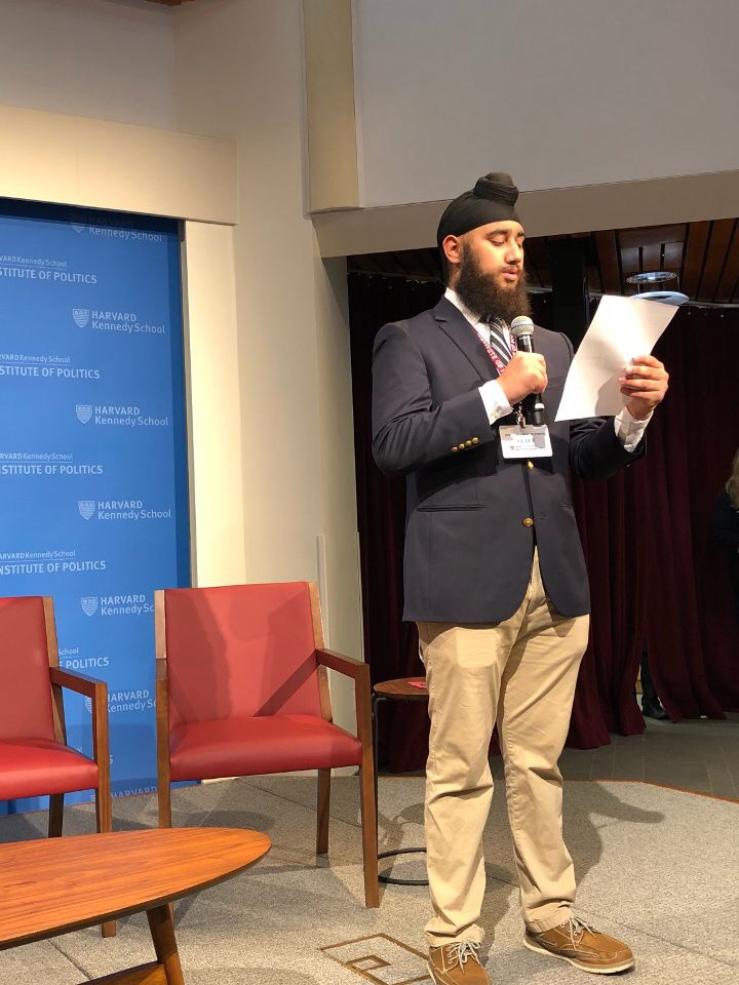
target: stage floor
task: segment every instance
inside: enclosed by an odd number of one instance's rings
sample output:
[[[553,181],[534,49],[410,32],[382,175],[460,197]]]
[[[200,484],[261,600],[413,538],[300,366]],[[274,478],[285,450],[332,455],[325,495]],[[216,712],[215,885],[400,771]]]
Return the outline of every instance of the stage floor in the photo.
[[[645,719],[647,730],[640,736],[611,736],[611,745],[592,750],[565,750],[560,761],[563,774],[567,779],[630,779],[681,787],[692,791],[739,799],[739,714],[733,713],[722,721],[706,720],[688,720],[678,723]]]

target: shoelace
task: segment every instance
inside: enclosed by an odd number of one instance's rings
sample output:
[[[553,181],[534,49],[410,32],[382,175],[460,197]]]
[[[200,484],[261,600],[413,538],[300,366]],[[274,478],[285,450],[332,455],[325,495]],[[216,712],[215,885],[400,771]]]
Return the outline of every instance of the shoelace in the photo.
[[[569,927],[569,931],[573,944],[579,944],[585,931],[593,933],[594,932],[594,928],[578,918],[570,918]]]
[[[449,952],[451,958],[455,955],[461,968],[470,958],[479,963],[478,952],[481,945],[475,942],[464,941],[449,945]]]

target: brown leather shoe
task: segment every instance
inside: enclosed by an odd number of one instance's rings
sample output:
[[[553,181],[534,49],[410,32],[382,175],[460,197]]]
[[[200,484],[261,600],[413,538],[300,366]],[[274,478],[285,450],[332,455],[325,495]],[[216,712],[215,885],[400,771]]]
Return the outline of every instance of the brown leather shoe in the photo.
[[[544,932],[536,932],[527,928],[524,940],[525,946],[535,952],[554,956],[567,961],[577,968],[591,973],[608,974],[625,971],[634,967],[635,962],[632,952],[625,943],[598,931],[579,920],[572,918],[564,924]]]
[[[428,970],[436,985],[490,985],[490,978],[480,963],[478,954],[480,945],[474,942],[465,941],[429,948]]]

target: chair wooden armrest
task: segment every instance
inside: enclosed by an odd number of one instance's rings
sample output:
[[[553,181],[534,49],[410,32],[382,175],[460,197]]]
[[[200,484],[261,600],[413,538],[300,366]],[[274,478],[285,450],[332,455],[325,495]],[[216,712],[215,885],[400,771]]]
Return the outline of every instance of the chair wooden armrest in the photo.
[[[361,677],[369,675],[369,666],[365,663],[346,656],[335,651],[319,647],[316,651],[316,657],[319,664],[333,670],[357,680]]]
[[[354,680],[357,729],[357,736],[366,748],[372,746],[371,695],[370,668],[368,664],[354,659],[325,648],[316,648],[316,656],[318,664],[350,677]]]
[[[108,688],[105,682],[77,672],[71,672],[56,666],[50,666],[49,671],[56,708],[56,721],[63,724],[61,688],[66,688],[90,698],[92,707],[92,720],[93,754],[99,770],[99,789],[104,797],[110,798],[110,776],[108,702]],[[66,730],[63,725],[57,724],[57,737],[66,743]]]
[[[107,684],[102,681],[77,672],[71,672],[60,667],[49,667],[51,684],[69,689],[94,699],[101,689],[107,692]]]

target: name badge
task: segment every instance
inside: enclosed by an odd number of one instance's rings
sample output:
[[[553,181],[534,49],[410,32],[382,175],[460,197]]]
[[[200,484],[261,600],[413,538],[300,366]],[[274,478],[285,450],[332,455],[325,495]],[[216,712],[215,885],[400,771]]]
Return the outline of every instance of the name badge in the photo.
[[[552,451],[549,433],[547,425],[541,426],[526,425],[524,426],[513,425],[509,426],[500,426],[499,431],[502,454],[505,459],[528,459],[538,457],[552,457]]]

